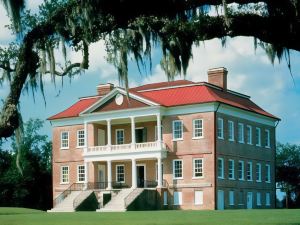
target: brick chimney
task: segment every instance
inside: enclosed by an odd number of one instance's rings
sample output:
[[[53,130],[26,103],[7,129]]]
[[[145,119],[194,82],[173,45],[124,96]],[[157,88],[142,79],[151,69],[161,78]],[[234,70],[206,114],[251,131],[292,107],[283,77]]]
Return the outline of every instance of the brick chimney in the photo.
[[[109,83],[105,84],[99,84],[97,87],[97,91],[99,96],[103,96],[107,94],[112,90],[113,90],[114,86],[113,84]]]
[[[228,72],[226,68],[224,67],[218,67],[220,68],[215,68],[209,69],[207,73],[208,73],[208,83],[221,87],[225,92],[227,89],[227,74]]]

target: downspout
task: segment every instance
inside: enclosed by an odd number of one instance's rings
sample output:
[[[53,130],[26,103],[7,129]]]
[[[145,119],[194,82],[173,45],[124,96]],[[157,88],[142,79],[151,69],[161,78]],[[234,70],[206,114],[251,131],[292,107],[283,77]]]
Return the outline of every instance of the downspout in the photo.
[[[275,180],[274,185],[275,185],[274,188],[274,194],[273,198],[274,204],[274,208],[276,208],[276,185],[277,187],[276,183],[276,154],[277,150],[276,137],[276,129],[280,121],[280,120],[279,118],[276,122],[274,131],[275,143],[274,142],[275,146],[274,159],[274,175],[275,177],[273,179]],[[287,194],[286,192],[286,196],[287,198]]]
[[[214,191],[215,199],[214,203],[215,201],[214,207],[216,211],[217,207],[217,176],[217,163],[216,159],[217,161],[216,153],[217,137],[217,113],[219,108],[221,104],[222,103],[218,102],[218,105],[215,111],[214,112],[214,168],[215,166],[214,170],[214,174],[215,182],[214,189],[215,189]]]

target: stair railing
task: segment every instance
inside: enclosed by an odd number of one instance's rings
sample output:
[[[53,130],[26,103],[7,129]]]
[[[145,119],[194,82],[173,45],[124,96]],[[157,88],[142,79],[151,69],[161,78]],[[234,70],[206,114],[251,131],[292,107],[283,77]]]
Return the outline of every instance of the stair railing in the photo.
[[[71,194],[72,191],[79,191],[83,190],[84,186],[84,183],[73,183],[73,184],[69,186],[69,187],[56,197],[53,201],[53,207],[57,206],[60,203]]]

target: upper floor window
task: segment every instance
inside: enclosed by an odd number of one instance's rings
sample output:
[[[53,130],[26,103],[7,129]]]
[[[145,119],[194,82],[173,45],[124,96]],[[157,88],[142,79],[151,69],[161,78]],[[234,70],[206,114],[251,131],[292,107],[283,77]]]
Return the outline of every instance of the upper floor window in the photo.
[[[82,147],[85,146],[85,134],[84,130],[78,130],[77,133],[77,145],[78,147]]]
[[[244,124],[240,123],[238,123],[238,142],[240,143],[244,143]]]
[[[125,183],[125,166],[123,165],[116,165],[116,182],[121,183]]]
[[[239,161],[238,164],[238,176],[239,180],[244,180],[244,161]]]
[[[69,183],[69,166],[61,166],[61,182],[62,184],[66,184]]]
[[[234,141],[234,122],[232,121],[228,121],[228,140],[230,141]]]
[[[224,178],[224,159],[222,158],[218,158],[218,178],[224,179],[222,178]]]
[[[85,166],[83,165],[78,165],[77,168],[77,181],[80,182],[84,182],[85,180]]]
[[[271,171],[270,164],[266,164],[266,174],[265,181],[268,183],[272,182],[271,181]]]
[[[247,140],[247,144],[250,144],[251,146],[252,142],[252,126],[248,125],[247,126],[247,132],[246,133],[247,137],[246,135]]]
[[[217,135],[219,139],[224,139],[224,135],[223,124],[223,120],[222,118],[218,118],[217,125]]]
[[[228,167],[228,178],[232,180],[236,178],[235,177],[234,171],[235,173],[234,166],[234,160],[230,159],[229,158],[228,164],[229,162]]]
[[[248,181],[252,181],[253,180],[252,173],[252,162],[247,162],[247,179]]]
[[[180,159],[176,160],[173,160],[173,179],[179,179],[183,178],[182,170],[183,166],[182,164],[182,160],[178,160]]]
[[[116,143],[117,145],[124,144],[124,129],[117,129],[116,132]]]
[[[196,158],[198,159],[193,159],[193,177],[195,178],[199,178],[203,177],[203,159],[201,158]]]
[[[173,140],[182,140],[183,138],[183,122],[180,120],[176,120],[174,121],[173,122]]]
[[[257,182],[261,182],[261,165],[262,164],[258,163],[256,165],[256,180]]]
[[[61,134],[61,149],[68,149],[69,147],[69,132],[67,131],[62,131]]]
[[[196,119],[194,120],[193,121],[193,138],[202,138],[203,136],[203,120],[201,119]]]
[[[270,148],[270,130],[266,129],[265,132],[265,146],[266,148]]]
[[[256,146],[261,146],[261,129],[257,127],[256,128],[255,136]]]

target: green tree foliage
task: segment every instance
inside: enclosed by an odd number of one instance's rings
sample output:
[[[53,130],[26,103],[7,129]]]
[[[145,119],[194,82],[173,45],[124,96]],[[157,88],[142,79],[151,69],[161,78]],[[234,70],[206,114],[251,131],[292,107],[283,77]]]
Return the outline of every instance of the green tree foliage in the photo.
[[[12,150],[9,151],[5,150],[0,151],[0,206],[13,206],[43,209],[49,209],[52,204],[51,166],[51,154],[52,144],[47,140],[47,136],[39,133],[43,125],[42,121],[37,119],[35,120],[32,119],[24,124],[24,133],[21,140],[17,142],[16,138],[12,138]],[[19,160],[18,167],[15,162]],[[18,170],[21,169],[22,173]]]
[[[285,144],[278,143],[276,153],[276,181],[279,185],[282,191],[286,192],[286,207],[300,207],[300,145],[290,144],[289,143]]]

